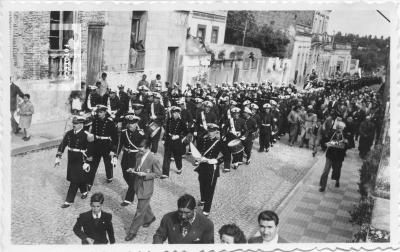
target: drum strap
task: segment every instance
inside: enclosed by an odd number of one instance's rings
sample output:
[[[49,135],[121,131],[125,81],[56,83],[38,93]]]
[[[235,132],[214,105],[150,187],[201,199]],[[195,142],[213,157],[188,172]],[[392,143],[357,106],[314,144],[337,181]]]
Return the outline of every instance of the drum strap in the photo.
[[[126,136],[128,140],[128,141],[134,148],[139,149],[138,147],[133,144],[129,137],[127,130],[125,131],[126,135]]]
[[[151,103],[151,113],[152,117],[155,117],[154,107],[154,103]]]
[[[201,116],[203,127],[206,131],[207,129],[208,131],[206,121],[204,113],[204,111],[202,111],[201,114]]]
[[[210,148],[206,150],[204,154],[201,156],[205,156],[215,145],[219,140],[216,140],[211,146]]]

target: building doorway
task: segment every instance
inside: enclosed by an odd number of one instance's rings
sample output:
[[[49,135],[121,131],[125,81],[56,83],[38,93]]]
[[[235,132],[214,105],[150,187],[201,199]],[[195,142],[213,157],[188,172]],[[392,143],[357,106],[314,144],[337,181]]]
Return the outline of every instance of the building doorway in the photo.
[[[104,24],[89,24],[88,29],[88,36],[87,59],[87,68],[86,85],[95,85],[95,82],[99,79],[99,75],[101,70],[102,56],[102,50],[103,44],[102,46],[103,32]]]
[[[178,47],[168,47],[167,64],[167,81],[171,84],[169,85],[173,86],[173,84],[176,80],[177,76],[176,73],[177,63]]]

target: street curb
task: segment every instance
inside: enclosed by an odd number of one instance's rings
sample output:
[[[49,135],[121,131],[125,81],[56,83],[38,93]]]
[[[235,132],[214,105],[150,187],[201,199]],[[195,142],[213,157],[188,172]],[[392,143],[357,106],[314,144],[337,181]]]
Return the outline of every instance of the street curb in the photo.
[[[292,189],[285,198],[278,206],[275,211],[277,214],[283,211],[283,208],[286,207],[289,202],[292,198],[295,193],[300,187],[301,186],[305,184],[305,180],[308,179],[313,172],[314,170],[322,159],[325,158],[325,152],[323,152],[323,153],[317,156],[317,160],[314,164],[307,172],[303,177],[296,185],[296,186],[292,188]]]
[[[56,139],[52,140],[37,144],[31,145],[26,146],[17,148],[11,150],[11,156],[13,156],[25,154],[29,152],[45,149],[57,146],[61,143],[62,139],[63,138],[58,138],[60,139]]]

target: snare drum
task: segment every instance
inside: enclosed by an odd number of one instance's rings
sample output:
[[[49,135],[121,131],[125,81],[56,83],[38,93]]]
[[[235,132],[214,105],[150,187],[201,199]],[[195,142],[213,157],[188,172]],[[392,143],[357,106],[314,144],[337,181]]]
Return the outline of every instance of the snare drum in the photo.
[[[244,147],[240,139],[235,139],[233,140],[228,143],[228,147],[230,151],[232,154],[236,154],[242,152],[244,149]]]
[[[153,122],[147,127],[149,127],[150,137],[154,137],[157,134],[161,127],[157,124],[157,123]]]

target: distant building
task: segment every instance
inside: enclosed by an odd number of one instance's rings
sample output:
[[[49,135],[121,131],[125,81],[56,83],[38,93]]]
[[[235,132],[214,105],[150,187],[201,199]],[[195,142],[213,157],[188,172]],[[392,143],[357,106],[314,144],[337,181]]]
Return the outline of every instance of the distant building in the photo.
[[[303,86],[310,56],[312,31],[314,19],[314,11],[252,11],[255,17],[257,24],[262,25],[267,25],[271,27],[275,30],[279,30],[285,33],[290,41],[284,56],[291,59],[291,68],[290,66],[288,81],[294,83],[299,86]]]
[[[224,43],[226,24],[227,15],[228,11],[190,11],[189,16],[189,34],[194,37],[200,38],[204,43],[220,44]]]

